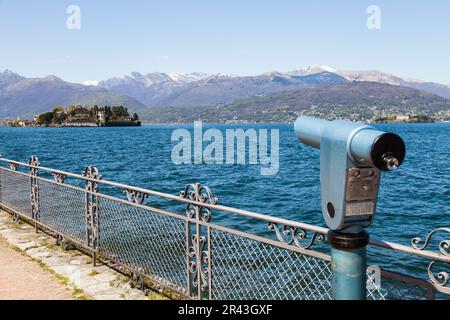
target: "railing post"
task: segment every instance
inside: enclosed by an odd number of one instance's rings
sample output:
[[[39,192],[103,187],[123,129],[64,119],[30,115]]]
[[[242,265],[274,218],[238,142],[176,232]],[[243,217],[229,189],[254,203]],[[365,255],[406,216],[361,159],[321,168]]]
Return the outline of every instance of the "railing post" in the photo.
[[[186,214],[189,218],[196,219],[195,223],[186,221],[186,251],[187,273],[187,294],[200,300],[211,298],[211,254],[210,241],[211,233],[209,227],[202,227],[201,222],[210,222],[212,215],[209,209],[201,206],[188,204],[186,208]],[[187,186],[180,196],[183,198],[202,203],[217,204],[217,198],[214,197],[208,187],[204,187],[199,184],[193,184]]]
[[[86,238],[87,244],[92,250],[92,256],[94,268],[96,266],[97,258],[97,253],[100,235],[99,224],[99,214],[100,216],[99,200],[97,194],[99,192],[99,188],[98,183],[91,180],[101,180],[102,178],[97,168],[92,166],[90,166],[85,169],[84,176],[86,178],[85,183],[85,205],[86,227]]]
[[[40,164],[38,157],[32,156],[29,161],[30,169],[30,180],[31,202],[31,217],[35,224],[35,228],[36,234],[38,231],[38,223],[40,220],[39,185],[38,174],[39,176],[39,170],[38,168]]]
[[[333,296],[334,300],[367,300],[367,255],[366,248],[369,242],[369,235],[364,231],[358,234],[340,233],[331,230],[328,236],[332,248],[331,253],[332,260],[331,264],[332,270],[332,276]]]

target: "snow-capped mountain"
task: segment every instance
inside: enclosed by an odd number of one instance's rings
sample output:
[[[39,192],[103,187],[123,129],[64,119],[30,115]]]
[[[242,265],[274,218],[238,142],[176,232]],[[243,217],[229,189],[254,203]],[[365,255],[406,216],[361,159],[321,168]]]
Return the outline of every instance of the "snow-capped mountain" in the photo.
[[[333,84],[347,82],[344,78],[334,73],[324,72],[313,74],[298,75],[292,76],[286,73],[276,72],[268,73],[257,76],[242,76],[218,74],[190,73],[186,74],[180,73],[151,73],[146,75],[136,72],[127,75],[100,82],[98,86],[113,92],[124,94],[135,98],[150,107],[161,106],[185,106],[212,105],[228,103],[240,99],[294,89],[313,84]]]
[[[131,83],[143,85],[145,87],[149,87],[163,83],[177,86],[200,81],[216,78],[226,77],[225,75],[219,74],[191,73],[163,73],[157,72],[145,74],[142,74],[138,72],[132,72],[121,77],[117,77],[109,79],[108,80],[99,82],[99,85],[106,87],[113,85]]]
[[[142,74],[138,72],[132,72],[121,77],[117,77],[99,82],[98,86],[107,90],[131,96],[149,105],[154,101],[158,101],[178,92],[187,86],[207,78],[207,75],[201,74],[188,74],[174,73],[170,74],[157,72],[146,74]]]
[[[87,80],[82,83],[82,84],[86,86],[98,86],[99,81],[93,80]]]
[[[129,74],[127,74],[121,78],[114,78],[110,80],[115,81],[122,81],[132,83],[142,83],[145,87],[149,87],[160,83],[169,82],[173,81],[169,75],[165,73],[159,73],[157,72],[145,75],[142,74],[138,72],[133,72]]]
[[[185,83],[189,83],[198,81],[203,80],[211,76],[211,75],[203,73],[169,73],[168,75],[173,81],[178,82]]]
[[[329,66],[323,65],[313,65],[307,67],[295,70],[294,70],[284,73],[290,76],[302,76],[315,74],[323,72],[336,73],[337,73],[337,70]]]
[[[310,85],[328,85],[356,81],[373,82],[408,87],[423,90],[450,99],[450,87],[434,83],[427,83],[416,80],[408,80],[389,74],[377,71],[338,71],[332,67],[325,65],[314,65],[286,72],[276,71],[269,72],[254,76],[244,76],[217,74],[193,73],[150,73],[145,75],[137,72],[100,82],[98,86],[113,92],[124,94],[135,98],[150,107],[161,106],[189,106],[226,104],[238,99],[243,99],[258,95],[263,95],[296,89]]]

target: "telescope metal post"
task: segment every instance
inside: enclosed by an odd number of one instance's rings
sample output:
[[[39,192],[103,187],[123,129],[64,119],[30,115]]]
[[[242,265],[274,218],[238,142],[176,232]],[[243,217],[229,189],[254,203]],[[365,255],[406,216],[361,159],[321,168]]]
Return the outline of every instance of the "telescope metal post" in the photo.
[[[369,239],[369,235],[364,231],[360,233],[356,234],[340,233],[332,231],[329,234],[329,241],[332,248],[331,252],[332,260],[332,274],[333,296],[333,300],[366,300],[367,294],[367,254],[366,249]]]

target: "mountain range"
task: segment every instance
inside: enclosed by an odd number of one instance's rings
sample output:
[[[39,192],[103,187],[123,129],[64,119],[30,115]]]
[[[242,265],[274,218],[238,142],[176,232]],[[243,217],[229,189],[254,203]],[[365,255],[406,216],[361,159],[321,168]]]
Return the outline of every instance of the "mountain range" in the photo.
[[[121,105],[128,106],[131,110],[142,111],[146,106],[134,98],[117,93],[110,92],[103,88],[65,82],[61,79],[54,76],[50,76],[43,78],[25,78],[7,70],[0,74],[0,118],[14,118],[18,117],[31,119],[34,115],[51,110],[58,105],[68,106],[73,104],[112,105]]]
[[[160,123],[192,122],[196,120],[202,120],[206,122],[216,122],[220,123],[229,122],[256,123],[267,122],[293,122],[298,116],[305,115],[318,117],[330,120],[340,118],[365,121],[386,114],[402,114],[409,113],[416,114],[420,113],[432,115],[446,114],[450,115],[450,100],[427,92],[411,88],[379,83],[359,81],[327,85],[313,85],[301,89],[286,91],[264,96],[258,96],[240,100],[225,105],[196,107],[196,112],[192,112],[192,108],[174,107],[169,110],[162,108],[151,108],[146,115],[154,121]]]
[[[246,76],[248,77],[216,74],[212,75],[204,74],[185,74],[181,80],[178,74],[152,73],[145,75],[136,72],[120,78],[115,78],[99,82],[99,86],[113,92],[117,92],[134,97],[148,106],[191,106],[229,103],[237,99],[297,89],[309,84],[334,84],[357,81],[374,82],[408,87],[432,93],[450,99],[450,87],[442,84],[409,80],[378,71],[339,71],[327,66],[313,66],[283,73],[277,71],[265,73],[257,76]]]
[[[382,83],[393,85],[408,87],[416,89],[421,90],[438,95],[445,98],[450,99],[450,85],[445,85],[437,83],[429,82],[425,82],[418,80],[410,79],[410,80],[402,78],[385,73],[377,71],[341,71],[343,72],[336,72],[350,81],[362,81]]]
[[[265,95],[282,91],[297,89],[312,84],[331,84],[344,83],[349,81],[336,74],[325,72],[300,76],[293,76],[277,72],[272,72],[256,76],[249,76],[243,77],[217,74],[213,75],[189,74],[180,79],[169,74],[155,73],[145,75],[134,73],[121,78],[115,78],[100,82],[98,86],[105,89],[134,97],[149,107],[189,107],[201,105],[224,104],[240,99],[258,95]]]
[[[136,72],[127,75],[98,82],[86,82],[93,85],[85,85],[66,82],[54,76],[42,78],[26,78],[8,70],[0,74],[0,118],[9,117],[29,117],[51,109],[58,104],[66,106],[71,104],[124,105],[134,112],[138,112],[143,120],[159,122],[166,118],[164,112],[169,118],[177,114],[177,123],[190,112],[180,110],[187,108],[194,117],[206,109],[234,110],[237,106],[243,104],[255,111],[259,107],[253,103],[265,104],[269,100],[275,110],[288,97],[292,98],[296,94],[297,111],[313,106],[335,108],[339,110],[350,109],[356,105],[369,108],[383,104],[392,108],[395,101],[400,108],[406,100],[410,108],[402,108],[405,112],[414,110],[425,113],[450,110],[446,103],[450,101],[450,85],[406,79],[378,71],[339,71],[327,66],[313,66],[285,72],[274,71],[254,76],[243,76],[219,74],[189,73],[157,73],[143,74]]]

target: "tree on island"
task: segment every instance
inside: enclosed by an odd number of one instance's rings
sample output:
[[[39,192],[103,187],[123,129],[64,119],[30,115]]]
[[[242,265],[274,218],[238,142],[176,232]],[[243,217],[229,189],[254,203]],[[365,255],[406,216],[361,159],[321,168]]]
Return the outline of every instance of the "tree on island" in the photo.
[[[112,115],[117,118],[125,117],[129,117],[128,109],[123,107],[124,106],[113,106],[112,109]]]
[[[63,107],[59,105],[55,107],[52,113],[53,113],[53,122],[55,123],[59,123],[59,124],[63,123],[66,119],[66,115]]]
[[[105,117],[106,121],[109,121],[112,115],[111,107],[107,106],[105,106],[104,109]]]
[[[48,113],[41,114],[38,119],[40,124],[48,125],[48,124],[52,123],[53,119],[53,112],[46,112]]]
[[[91,113],[93,117],[94,116],[96,117],[98,115],[99,111],[99,109],[97,105],[96,105],[91,109]]]
[[[136,122],[139,121],[139,117],[137,113],[134,113],[131,119],[131,120]]]
[[[57,105],[53,110],[53,114],[62,113],[64,113],[64,109],[61,105]]]

